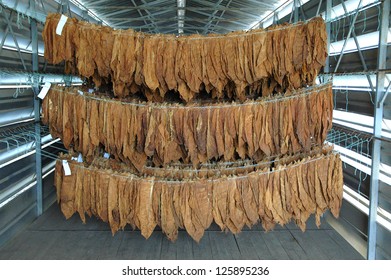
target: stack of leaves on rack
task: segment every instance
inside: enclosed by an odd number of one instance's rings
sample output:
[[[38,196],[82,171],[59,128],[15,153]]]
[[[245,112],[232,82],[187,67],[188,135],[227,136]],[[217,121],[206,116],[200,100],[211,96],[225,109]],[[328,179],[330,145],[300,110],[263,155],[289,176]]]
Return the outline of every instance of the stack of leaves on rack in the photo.
[[[56,31],[61,15],[57,14],[48,14],[43,34],[45,46],[45,58],[51,63],[56,64],[65,61],[69,72],[77,73],[83,77],[91,78],[98,87],[103,83],[112,83],[115,96],[123,97],[142,92],[150,101],[161,101],[168,92],[177,91],[183,100],[190,101],[203,91],[214,98],[222,98],[226,96],[244,101],[247,93],[267,96],[276,92],[284,92],[314,84],[315,79],[327,56],[327,37],[323,19],[318,17],[306,23],[275,26],[266,30],[260,29],[233,32],[223,35],[196,35],[175,37],[175,35],[154,35],[128,30],[117,30],[72,19],[68,19],[60,37]]]
[[[148,238],[156,226],[160,226],[170,240],[176,240],[178,229],[183,228],[198,242],[213,221],[222,229],[237,233],[245,226],[251,226],[260,222],[267,231],[277,224],[285,224],[292,220],[303,230],[310,215],[315,214],[318,225],[322,213],[329,209],[337,218],[341,206],[342,196],[342,177],[341,160],[329,146],[323,146],[328,131],[331,127],[333,106],[331,84],[314,85],[315,79],[326,58],[326,34],[323,19],[316,18],[308,22],[222,35],[193,36],[153,35],[127,30],[116,30],[68,18],[60,35],[55,34],[61,15],[53,14],[48,16],[43,35],[45,43],[45,56],[52,64],[65,61],[67,70],[94,82],[97,90],[89,92],[87,87],[52,87],[43,101],[43,122],[49,125],[52,136],[61,138],[70,155],[61,155],[56,166],[57,197],[64,215],[68,218],[77,212],[85,222],[85,214],[96,216],[110,224],[113,234],[128,224],[141,230],[142,235]],[[74,161],[72,156],[82,154],[84,162]],[[110,84],[113,91],[98,90]],[[109,153],[110,159],[103,158],[102,153]]]
[[[318,148],[307,154],[288,156],[269,162],[264,162],[253,171],[244,173],[240,169],[231,171],[233,176],[221,176],[218,169],[213,166],[208,168],[214,172],[205,178],[188,178],[189,173],[178,169],[175,179],[157,174],[141,177],[131,171],[125,166],[104,158],[95,158],[91,165],[74,162],[70,163],[72,176],[64,176],[60,160],[71,158],[67,156],[61,156],[56,165],[56,182],[58,199],[61,203],[61,208],[67,219],[77,212],[85,222],[85,214],[94,215],[109,223],[113,233],[129,224],[134,228],[139,228],[145,239],[149,237],[156,226],[160,226],[169,239],[176,240],[179,228],[184,228],[194,240],[199,241],[212,222],[216,222],[222,230],[228,230],[237,234],[245,225],[250,227],[261,221],[265,229],[270,230],[277,224],[284,225],[292,219],[305,231],[305,221],[314,213],[319,224],[321,215],[328,207],[334,215],[338,216],[342,198],[342,173],[341,162],[338,155],[330,151],[330,147],[324,147],[323,151]]]
[[[50,126],[52,136],[61,138],[66,148],[70,147],[86,156],[89,162],[95,156],[99,146],[103,146],[105,151],[122,161],[134,166],[141,171],[147,159],[152,159],[157,166],[163,165],[180,160],[184,162],[196,164],[221,159],[228,161],[247,158],[258,160],[275,155],[284,155],[304,151],[309,151],[312,145],[322,145],[332,124],[332,96],[331,83],[302,89],[289,95],[262,98],[241,103],[217,103],[206,105],[192,105],[145,103],[134,103],[101,97],[81,91],[77,88],[52,87],[43,103],[43,121]]]

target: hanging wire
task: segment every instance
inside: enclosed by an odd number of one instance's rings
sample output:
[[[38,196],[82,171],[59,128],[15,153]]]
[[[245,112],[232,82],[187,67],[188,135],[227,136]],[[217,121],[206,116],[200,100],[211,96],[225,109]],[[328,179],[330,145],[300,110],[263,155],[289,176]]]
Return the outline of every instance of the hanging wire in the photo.
[[[17,12],[17,21],[16,19],[17,28],[20,29],[23,27],[21,16],[22,16],[20,12]]]
[[[325,155],[323,155],[309,159],[296,161],[288,165],[282,165],[272,169],[268,171],[262,170],[257,170],[247,174],[235,176],[229,176],[223,179],[225,180],[232,180],[243,179],[248,178],[249,174],[271,174],[276,172],[280,172],[286,170],[300,167],[307,164],[326,159],[337,154],[333,151]],[[126,178],[131,178],[135,180],[152,181],[154,182],[174,184],[182,184],[183,180],[179,181],[171,178],[157,179],[153,176],[148,175],[146,176],[139,176],[128,171],[125,175],[124,172],[119,173],[115,172],[112,173],[111,176]],[[87,166],[78,164],[73,161],[68,161],[68,163],[72,165],[76,165],[80,168],[97,172],[102,173],[108,172],[104,169],[100,169],[99,167],[91,166]],[[222,178],[218,176],[216,178],[204,179],[203,182],[213,182]],[[186,182],[190,182],[194,180],[194,178],[190,179],[186,179]],[[63,156],[59,159],[67,158]]]
[[[349,90],[347,89],[346,88],[344,92],[345,94],[345,111],[348,112],[349,100]]]
[[[345,13],[337,17],[330,19],[329,22],[332,22],[341,20],[343,18],[349,17],[353,15],[357,12],[359,12],[359,13],[363,11],[376,6],[379,10],[380,9],[380,5],[382,1],[376,1],[360,7],[361,8],[355,9],[347,13]]]
[[[370,162],[371,157],[369,153],[370,151],[369,146],[372,139],[373,135],[367,133],[345,128],[334,126],[328,133],[326,141],[333,144],[340,146],[353,152],[360,156],[355,157],[351,155],[346,154],[342,151],[338,151],[342,154],[340,155],[346,156],[350,160],[354,161],[363,166],[370,167],[368,161]],[[368,174],[357,167],[352,166],[354,169],[354,174],[358,180],[357,193],[364,195],[361,189],[363,181],[367,180]],[[348,164],[345,162],[342,163],[345,170]],[[368,159],[367,161],[363,160],[366,158]]]
[[[366,31],[367,19],[367,11],[365,10],[362,12],[364,16],[363,28],[361,32],[363,35],[365,31]]]
[[[19,125],[15,127],[0,129],[0,136],[1,142],[6,144],[7,150],[26,144],[37,141],[37,135],[35,129],[35,124],[31,124]],[[50,134],[48,126],[41,126],[41,137]]]
[[[135,102],[125,101],[97,96],[88,92],[82,91],[82,87],[75,87],[67,88],[66,90],[59,87],[55,87],[51,88],[52,91],[61,92],[65,92],[79,95],[81,90],[83,93],[83,98],[90,99],[104,102],[113,103],[117,103],[134,106],[141,107],[148,107],[152,109],[159,109],[163,110],[172,109],[183,109],[187,110],[191,106],[191,108],[198,108],[202,109],[236,107],[248,106],[255,105],[260,103],[264,104],[269,103],[273,103],[286,101],[291,99],[295,99],[317,94],[326,90],[331,86],[333,80],[331,80],[323,84],[292,91],[288,96],[283,94],[258,98],[259,99],[246,101],[242,103],[236,102],[223,102],[216,104],[194,105],[189,105],[189,106],[177,103],[172,104],[162,103],[164,104],[158,103],[159,104],[148,102]]]

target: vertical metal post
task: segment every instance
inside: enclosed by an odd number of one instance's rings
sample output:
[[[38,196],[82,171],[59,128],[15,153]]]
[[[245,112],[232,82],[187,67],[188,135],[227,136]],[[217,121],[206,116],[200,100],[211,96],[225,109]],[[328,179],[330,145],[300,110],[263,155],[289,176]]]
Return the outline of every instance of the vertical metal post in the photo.
[[[385,80],[385,71],[378,71],[377,75],[376,84],[374,120],[374,132],[372,152],[371,179],[370,183],[369,206],[368,229],[367,258],[370,260],[376,259],[377,220],[378,197],[379,185],[379,172],[381,145],[381,137],[383,113],[383,105],[381,101],[385,90],[384,84]],[[384,0],[381,5],[381,10],[380,33],[379,37],[377,69],[386,69],[387,43],[387,36],[389,25],[390,0]]]
[[[65,15],[68,14],[70,16],[71,16],[69,4],[69,1],[67,0],[62,0],[60,4],[61,5],[60,8],[61,13]]]
[[[83,10],[81,13],[82,18],[84,21],[88,21],[88,11],[87,10]]]
[[[299,4],[300,6],[299,0],[295,0],[293,1],[294,9],[294,23],[297,23],[299,19]]]
[[[332,0],[326,0],[326,18],[325,16],[326,24],[327,42],[327,46],[328,56],[327,56],[325,65],[324,69],[324,73],[328,74],[330,71],[329,66],[330,68],[329,54],[330,50],[330,46],[331,28],[331,24],[330,19],[331,21]]]
[[[42,180],[42,169],[41,146],[41,138],[40,115],[40,101],[37,96],[39,92],[39,79],[37,75],[34,75],[33,78],[34,106],[35,126],[35,134],[36,140],[35,147],[36,151],[35,155],[36,165],[36,182],[37,216],[40,216],[43,212],[43,203]],[[34,73],[38,72],[38,44],[37,27],[37,23],[35,19],[31,19],[30,27],[31,27],[32,56],[32,69]]]

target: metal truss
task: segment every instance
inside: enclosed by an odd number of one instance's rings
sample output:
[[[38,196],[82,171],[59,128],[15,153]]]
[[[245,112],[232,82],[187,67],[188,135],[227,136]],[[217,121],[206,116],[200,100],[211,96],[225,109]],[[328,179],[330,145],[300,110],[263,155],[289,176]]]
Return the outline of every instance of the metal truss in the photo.
[[[369,198],[370,202],[369,208],[368,231],[367,259],[376,259],[377,235],[377,213],[379,189],[379,179],[381,156],[380,154],[381,150],[381,137],[383,117],[383,110],[384,108],[383,103],[391,85],[389,83],[387,91],[384,86],[385,80],[385,71],[381,71],[377,73],[376,83],[374,115],[374,139],[372,147],[372,158],[371,175],[370,194]],[[387,39],[390,21],[389,17],[390,13],[390,0],[384,0],[381,4],[381,19],[379,29],[380,33],[379,40],[378,52],[377,69],[386,69],[387,51]]]
[[[24,71],[19,71],[11,69],[0,69],[0,76],[8,75],[14,79],[19,79],[22,84],[30,85],[34,94],[34,121],[29,127],[33,129],[29,133],[34,136],[35,148],[35,164],[36,168],[35,172],[36,180],[36,216],[42,215],[43,209],[42,176],[42,133],[48,134],[46,130],[42,130],[40,123],[40,100],[37,98],[42,80],[51,79],[51,80],[60,78],[61,82],[69,80],[65,76],[46,74],[41,73],[46,69],[46,63],[40,71],[39,66],[38,40],[39,36],[38,27],[42,25],[48,12],[59,12],[67,15],[71,17],[76,16],[96,21],[96,17],[90,17],[86,14],[87,10],[78,10],[74,5],[72,8],[69,0],[53,1],[16,0],[14,1],[1,1],[1,11],[0,20],[4,28],[0,44],[0,57],[6,48],[6,44],[7,38],[12,37],[12,45],[7,45],[8,51],[13,51],[17,54],[17,58],[20,62]],[[26,45],[22,50],[21,46],[21,40]],[[22,17],[27,17],[27,20],[21,21]],[[8,79],[2,79],[1,83]],[[21,135],[15,134],[15,138]]]
[[[345,14],[333,20],[338,20],[344,17],[351,17],[350,26],[339,55],[337,63],[335,67],[333,75],[341,75],[338,70],[345,53],[346,46],[349,39],[353,38],[362,67],[362,74],[365,75],[368,81],[370,90],[375,97],[374,108],[374,132],[372,136],[372,156],[369,200],[370,202],[369,210],[368,227],[367,259],[376,259],[377,213],[379,189],[380,155],[382,136],[381,136],[383,116],[383,104],[390,87],[391,81],[386,90],[384,86],[386,77],[387,34],[389,26],[390,0],[379,1],[380,5],[381,20],[379,25],[380,37],[379,35],[378,51],[377,70],[369,71],[355,31],[355,25],[358,15],[363,9],[362,0],[360,0],[356,9],[349,13],[344,0],[339,0],[342,6]],[[330,37],[330,25],[332,0],[327,0],[326,11],[326,20],[328,23],[328,37]],[[376,86],[374,86],[370,77],[371,74],[376,74]],[[329,58],[325,69],[325,73],[329,73]]]
[[[341,51],[334,57],[338,57],[336,64],[331,74],[330,69],[330,57],[328,57],[324,69],[324,73],[320,75],[320,79],[326,80],[333,76],[364,75],[368,81],[371,96],[375,96],[373,104],[374,108],[374,131],[370,138],[372,144],[371,173],[369,202],[370,200],[368,226],[367,259],[376,259],[377,213],[379,190],[379,170],[380,162],[381,144],[384,138],[381,136],[383,116],[384,102],[391,89],[391,82],[386,75],[391,71],[387,66],[386,62],[387,56],[387,35],[389,28],[390,0],[381,0],[364,5],[362,0],[357,1],[357,7],[353,10],[349,11],[344,0],[335,1],[329,0],[319,0],[316,10],[316,15],[323,14],[326,21],[326,28],[328,35],[328,46],[330,46],[331,23],[339,21],[343,19],[349,19],[349,26],[347,34],[343,39],[343,45]],[[379,39],[377,53],[377,65],[376,69],[370,70],[366,61],[356,33],[355,27],[357,23],[357,18],[360,13],[375,6],[379,6]],[[353,40],[356,49],[353,51],[357,53],[361,65],[361,69],[357,69],[353,72],[340,72],[339,70],[346,52],[346,47],[349,39]],[[304,9],[300,0],[293,0],[288,19],[289,22],[295,22],[301,18],[305,21]],[[283,20],[279,13],[290,4],[285,3],[261,20],[259,24],[253,27],[262,26],[268,21],[275,24]],[[336,17],[332,15],[333,9],[339,3],[345,13]],[[371,75],[376,77],[376,85],[374,85]]]
[[[106,0],[101,0],[95,1],[90,0],[82,2],[89,9],[96,11],[102,18],[111,23],[113,28],[131,28],[145,32],[154,33],[200,33],[200,34],[228,32],[234,30],[239,30],[248,29],[253,22],[259,20],[262,14],[275,8],[275,4],[265,1],[247,0],[243,1],[239,0],[220,0],[216,1],[206,0],[176,0],[178,1],[164,0],[147,1],[141,0],[131,0],[131,5],[126,4],[122,1],[113,2]]]

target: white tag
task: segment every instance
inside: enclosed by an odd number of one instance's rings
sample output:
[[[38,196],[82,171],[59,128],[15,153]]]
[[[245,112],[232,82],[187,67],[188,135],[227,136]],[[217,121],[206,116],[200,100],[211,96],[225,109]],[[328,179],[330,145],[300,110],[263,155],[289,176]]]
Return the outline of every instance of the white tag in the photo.
[[[56,33],[57,35],[61,35],[62,33],[62,31],[68,18],[67,16],[63,15],[61,15],[61,17],[56,28]]]
[[[88,91],[89,93],[93,93],[94,91],[94,89],[89,89]]]
[[[76,157],[71,157],[71,160],[76,161],[79,159]]]
[[[80,95],[84,95],[83,91],[79,90],[78,89],[78,92]]]
[[[82,163],[83,161],[83,159],[81,153],[79,153],[77,160],[77,162]]]
[[[48,92],[51,86],[51,83],[50,82],[46,82],[42,88],[39,94],[38,93],[38,98],[43,99],[44,99]]]
[[[109,159],[110,158],[110,154],[108,153],[104,153],[103,157],[106,159]]]
[[[67,176],[71,175],[71,170],[70,168],[67,160],[62,160],[63,169],[64,169],[65,176]]]

